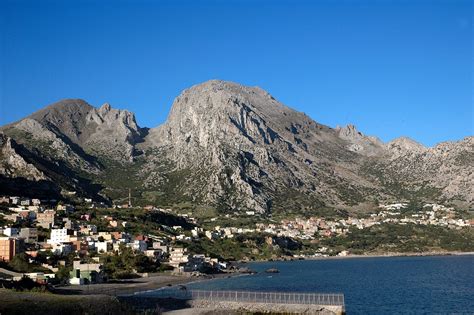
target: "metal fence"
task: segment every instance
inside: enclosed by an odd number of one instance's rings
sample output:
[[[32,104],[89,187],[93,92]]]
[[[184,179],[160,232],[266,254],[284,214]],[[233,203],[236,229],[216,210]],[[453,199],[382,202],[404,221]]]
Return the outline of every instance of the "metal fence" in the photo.
[[[272,292],[238,291],[217,291],[195,290],[176,290],[164,289],[155,291],[137,293],[134,295],[147,296],[152,296],[158,298],[169,298],[195,300],[221,301],[226,302],[270,303],[285,304],[304,304],[321,305],[344,306],[344,294],[338,294],[306,293]]]

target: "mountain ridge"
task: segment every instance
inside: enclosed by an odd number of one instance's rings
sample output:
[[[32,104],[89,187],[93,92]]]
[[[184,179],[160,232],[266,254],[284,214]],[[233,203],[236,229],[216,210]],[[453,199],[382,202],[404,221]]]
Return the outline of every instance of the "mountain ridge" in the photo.
[[[317,123],[305,114],[287,107],[261,88],[243,86],[236,83],[217,80],[212,80],[187,88],[175,99],[165,123],[152,128],[139,127],[133,112],[112,108],[108,102],[97,108],[80,99],[68,99],[57,102],[17,122],[1,127],[0,131],[43,160],[62,165],[72,174],[100,185],[97,192],[113,201],[127,188],[139,189],[141,197],[152,202],[173,204],[188,202],[213,206],[224,212],[240,211],[248,209],[263,213],[294,211],[312,211],[323,207],[348,208],[381,200],[420,197],[431,199],[459,200],[470,205],[474,199],[472,170],[474,166],[472,136],[456,142],[444,142],[432,147],[426,147],[409,138],[401,137],[386,143],[375,137],[363,135],[354,125],[333,128]],[[46,173],[55,171],[46,169]]]

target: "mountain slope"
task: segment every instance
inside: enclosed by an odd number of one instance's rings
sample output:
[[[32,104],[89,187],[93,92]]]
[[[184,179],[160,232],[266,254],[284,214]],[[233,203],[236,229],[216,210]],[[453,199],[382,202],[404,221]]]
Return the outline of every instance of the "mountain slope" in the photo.
[[[316,122],[304,114],[283,105],[268,93],[257,87],[247,87],[231,82],[212,80],[184,90],[175,100],[167,120],[163,125],[150,129],[140,128],[136,122],[134,114],[127,111],[114,109],[107,103],[97,109],[82,100],[68,99],[51,105],[18,122],[1,128],[3,153],[0,157],[2,177],[12,179],[10,186],[14,186],[13,177],[28,179],[29,173],[55,183],[58,189],[78,190],[85,195],[92,195],[97,198],[108,197],[120,202],[130,187],[141,201],[164,205],[180,204],[184,202],[213,207],[223,212],[254,210],[264,213],[313,213],[325,208],[350,208],[386,200],[421,198],[428,200],[459,200],[470,206],[473,202],[474,151],[473,136],[458,142],[440,144],[433,148],[427,148],[407,138],[401,138],[385,144],[375,137],[366,136],[351,125],[334,129]],[[9,155],[18,154],[17,167],[9,162]],[[18,149],[14,152],[9,148],[12,138]],[[2,184],[5,188],[9,181],[3,180]],[[32,167],[23,165],[20,158]]]

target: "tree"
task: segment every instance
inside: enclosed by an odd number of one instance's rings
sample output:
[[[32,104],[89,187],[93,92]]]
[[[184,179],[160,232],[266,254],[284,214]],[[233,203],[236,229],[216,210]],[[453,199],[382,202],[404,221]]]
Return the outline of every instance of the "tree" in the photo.
[[[10,268],[18,272],[29,272],[30,270],[29,257],[28,255],[24,253],[20,253],[20,254],[15,255],[9,263]]]
[[[69,280],[71,268],[64,266],[60,266],[57,272],[56,273],[56,277],[61,283],[65,283]]]

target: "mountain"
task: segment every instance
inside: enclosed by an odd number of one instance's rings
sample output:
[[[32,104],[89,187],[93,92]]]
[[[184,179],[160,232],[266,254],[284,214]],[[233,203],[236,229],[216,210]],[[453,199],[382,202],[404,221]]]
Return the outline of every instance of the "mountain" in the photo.
[[[150,130],[143,147],[159,153],[149,155],[160,158],[147,162],[145,181],[151,188],[165,184],[156,170],[157,165],[166,161],[173,166],[172,170],[186,173],[176,189],[195,202],[219,203],[223,211],[242,207],[262,212],[285,207],[297,209],[308,207],[322,207],[325,203],[339,204],[350,199],[345,194],[352,191],[356,194],[368,194],[373,185],[355,173],[361,161],[358,155],[346,149],[348,141],[341,138],[335,130],[315,122],[305,115],[283,105],[262,89],[245,87],[234,83],[219,81],[209,81],[186,90],[175,100],[166,123]]]
[[[334,129],[316,122],[303,113],[295,111],[279,102],[267,92],[257,87],[248,87],[230,82],[213,80],[186,89],[175,99],[167,120],[163,125],[149,129],[139,127],[132,112],[114,109],[107,103],[96,109],[82,100],[67,99],[51,105],[18,122],[2,127],[4,143],[15,143],[18,162],[25,155],[30,166],[14,167],[6,162],[10,153],[2,153],[0,174],[7,178],[21,177],[36,181],[50,181],[64,190],[74,190],[86,195],[118,202],[126,196],[129,187],[138,199],[161,205],[197,205],[214,208],[223,213],[248,210],[264,213],[312,213],[326,209],[345,209],[366,208],[380,201],[420,198],[428,200],[451,200],[469,206],[474,202],[474,138],[470,137],[458,142],[442,143],[432,148],[427,148],[407,138],[400,138],[385,144],[377,138],[364,135],[351,125]],[[11,145],[3,144],[4,152],[9,152]]]

